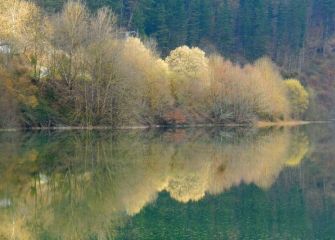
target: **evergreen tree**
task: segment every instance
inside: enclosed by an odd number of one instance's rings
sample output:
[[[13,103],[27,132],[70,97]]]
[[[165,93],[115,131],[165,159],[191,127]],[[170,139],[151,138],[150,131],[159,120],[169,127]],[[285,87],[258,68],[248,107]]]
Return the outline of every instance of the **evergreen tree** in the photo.
[[[201,5],[200,4],[200,0],[193,0],[188,3],[188,14],[189,12],[187,28],[188,32],[187,44],[191,46],[195,46],[198,45],[200,38],[200,9]]]
[[[275,38],[274,38],[276,42],[275,51],[275,58],[278,58],[283,51],[283,47],[288,40],[288,33],[287,31],[289,26],[288,23],[288,11],[286,3],[280,2],[277,12],[277,17],[275,20],[276,31]]]
[[[216,26],[215,30],[216,34],[216,43],[220,51],[224,53],[227,57],[228,56],[233,52],[234,48],[234,38],[233,25],[233,21],[231,9],[229,4],[227,0],[224,0],[223,3],[219,9],[217,18],[216,22]]]
[[[326,38],[334,32],[335,28],[335,1],[333,0],[314,0],[313,3],[313,20],[318,22],[318,24],[322,25],[323,29],[323,38]]]
[[[289,45],[294,53],[297,53],[302,46],[305,38],[306,26],[307,1],[305,0],[297,0],[291,2],[291,6],[289,6],[290,11],[289,12],[290,25],[289,28]]]
[[[156,38],[161,51],[162,51],[163,55],[167,54],[169,49],[168,50],[169,36],[169,31],[168,27],[166,23],[166,16],[167,16],[165,8],[163,1],[158,1],[155,5],[155,10],[156,12],[155,17],[153,22],[155,23],[153,36]]]
[[[102,7],[107,6],[111,7],[114,11],[119,11],[121,6],[122,1],[108,0],[96,0],[94,1],[90,0],[86,0],[86,3],[88,7],[94,11]]]
[[[212,22],[212,13],[211,9],[210,0],[201,0],[200,3],[200,14],[199,24],[200,38],[208,38],[210,37]]]
[[[239,24],[238,33],[241,42],[240,43],[243,50],[244,55],[247,59],[252,60],[256,59],[264,55],[266,50],[266,24],[268,24],[266,21],[266,14],[265,1],[263,0],[247,1],[249,0],[240,0],[239,12],[239,16],[238,20]]]
[[[266,1],[264,0],[255,0],[254,2],[253,0],[254,6],[254,19],[255,19],[253,23],[254,33],[253,40],[252,38],[251,57],[252,59],[256,59],[263,56],[266,52],[267,37],[268,35],[269,29],[268,29],[270,25],[267,21],[267,16]]]
[[[64,0],[35,0],[36,3],[41,6],[45,9],[50,12],[57,12],[61,10],[63,6],[66,1]]]
[[[184,0],[167,0],[166,3],[167,19],[167,23],[170,35],[169,38],[169,42],[168,47],[169,49],[173,49],[186,43],[187,37],[187,17]]]

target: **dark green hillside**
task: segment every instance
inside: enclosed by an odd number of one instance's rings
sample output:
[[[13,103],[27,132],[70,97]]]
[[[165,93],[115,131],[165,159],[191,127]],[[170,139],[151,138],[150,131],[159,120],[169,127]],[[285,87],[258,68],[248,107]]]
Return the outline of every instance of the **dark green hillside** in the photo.
[[[216,50],[226,56],[237,57],[244,57],[249,60],[254,60],[266,54],[271,56],[280,62],[288,64],[290,61],[294,61],[296,55],[300,53],[302,49],[308,47],[309,36],[318,28],[318,35],[316,40],[326,40],[334,31],[335,0],[291,0],[287,1],[259,0],[252,1],[244,0],[124,0],[85,0],[89,8],[94,10],[103,6],[109,6],[117,13],[120,25],[130,30],[138,30],[141,35],[155,38],[163,54],[183,44],[194,45],[212,50]],[[49,11],[57,11],[61,9],[64,0],[35,0]],[[315,51],[323,51],[316,48]]]

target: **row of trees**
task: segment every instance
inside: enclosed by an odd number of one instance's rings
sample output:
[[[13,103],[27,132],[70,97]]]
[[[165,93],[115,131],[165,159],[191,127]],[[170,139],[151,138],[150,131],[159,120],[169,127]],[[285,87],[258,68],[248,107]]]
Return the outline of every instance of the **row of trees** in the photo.
[[[159,49],[165,57],[172,50],[181,45],[199,46],[207,52],[217,51],[236,62],[244,62],[253,61],[264,55],[268,55],[280,66],[286,77],[297,77],[313,90],[313,99],[314,105],[309,109],[308,117],[312,119],[319,118],[333,118],[332,107],[334,105],[332,84],[326,81],[328,75],[332,77],[331,67],[325,67],[333,62],[327,57],[335,52],[328,48],[335,29],[335,0],[256,0],[252,1],[240,0],[163,0],[83,0],[92,12],[102,6],[110,6],[118,16],[118,25],[133,30],[138,30],[142,37],[150,37],[157,40]],[[33,0],[50,13],[61,11],[63,3],[67,0]],[[315,70],[320,67],[323,70]]]
[[[0,84],[0,89],[8,94],[0,96],[0,106],[8,116],[18,116],[17,123],[29,126],[38,125],[42,126],[59,124],[84,125],[118,125],[151,124],[218,123],[236,122],[241,123],[249,123],[258,119],[274,120],[286,119],[290,116],[299,117],[308,106],[308,94],[297,80],[285,82],[276,66],[267,58],[262,58],[251,64],[241,66],[230,62],[219,55],[207,55],[199,48],[183,46],[171,51],[165,59],[160,58],[155,51],[153,41],[142,42],[139,38],[125,37],[116,26],[116,17],[108,8],[102,8],[91,14],[85,5],[79,1],[69,1],[61,12],[48,17],[34,4],[19,0],[13,1],[6,0],[1,3],[0,18],[5,27],[0,30],[0,39],[11,47],[11,53],[1,54],[1,73],[5,76]],[[3,125],[9,121],[3,120]]]

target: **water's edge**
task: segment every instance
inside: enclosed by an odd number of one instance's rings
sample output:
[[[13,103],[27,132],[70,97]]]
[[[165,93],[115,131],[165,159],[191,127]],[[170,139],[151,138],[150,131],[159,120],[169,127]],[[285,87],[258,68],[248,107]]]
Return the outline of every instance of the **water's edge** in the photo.
[[[44,127],[20,128],[0,128],[0,132],[5,132],[28,131],[34,131],[49,130],[59,131],[82,130],[122,130],[141,129],[145,129],[172,128],[170,129],[177,128],[187,128],[210,127],[225,127],[229,128],[234,127],[243,127],[258,128],[277,127],[306,125],[308,124],[327,123],[334,122],[334,120],[314,121],[302,121],[287,121],[275,122],[259,121],[255,123],[251,124],[239,124],[235,123],[223,124],[196,124],[174,125],[151,125],[125,126],[121,127],[103,126],[66,126]]]

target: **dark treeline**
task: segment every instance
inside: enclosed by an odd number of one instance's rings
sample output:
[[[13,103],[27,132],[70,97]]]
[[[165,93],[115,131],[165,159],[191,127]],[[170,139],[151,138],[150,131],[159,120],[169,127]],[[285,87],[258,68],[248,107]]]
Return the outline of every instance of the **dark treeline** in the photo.
[[[138,31],[143,36],[149,36],[155,38],[163,55],[167,55],[169,51],[181,45],[199,46],[207,50],[214,50],[219,51],[226,56],[244,58],[250,61],[265,55],[271,55],[275,61],[293,69],[300,68],[306,54],[312,46],[313,51],[322,51],[322,44],[334,31],[335,0],[290,0],[286,1],[264,0],[257,0],[253,1],[243,0],[124,0],[86,0],[87,5],[93,10],[103,6],[110,6],[118,15],[120,25],[130,30]],[[61,9],[64,0],[50,0],[46,1],[36,0],[41,6],[50,11],[57,11]]]

